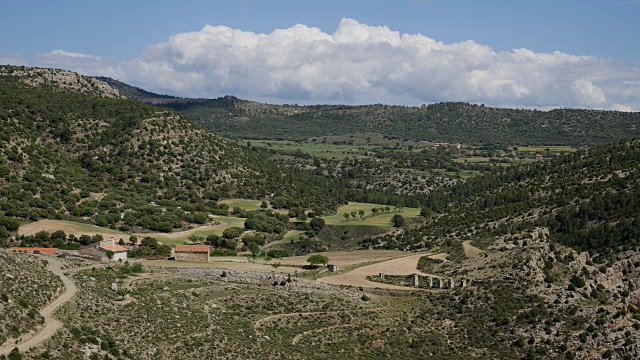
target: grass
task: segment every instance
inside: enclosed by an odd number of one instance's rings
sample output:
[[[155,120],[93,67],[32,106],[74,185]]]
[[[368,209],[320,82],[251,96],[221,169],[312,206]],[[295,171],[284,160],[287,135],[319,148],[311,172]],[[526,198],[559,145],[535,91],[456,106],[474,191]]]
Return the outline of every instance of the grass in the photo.
[[[391,220],[394,214],[398,214],[397,209],[390,205],[391,212],[387,214],[379,215],[372,217],[366,217],[372,215],[371,209],[376,208],[386,207],[386,205],[367,203],[349,202],[348,204],[343,206],[338,209],[337,214],[329,216],[323,217],[326,223],[332,225],[358,225],[381,226],[391,226]],[[406,208],[405,206],[399,214],[405,217],[418,217],[421,209],[415,208]],[[343,214],[354,212],[358,213],[359,210],[365,210],[365,220],[360,220],[359,215],[354,221],[351,217],[349,221],[345,221]]]
[[[217,216],[213,219],[220,223],[220,224],[209,226],[205,226],[198,228],[177,233],[169,234],[139,234],[139,236],[153,236],[159,241],[167,244],[176,245],[190,243],[189,237],[193,235],[206,238],[209,235],[215,234],[216,235],[221,236],[224,230],[230,227],[244,227],[244,218],[229,217],[221,216]]]
[[[290,242],[291,240],[296,241],[298,240],[300,234],[304,233],[304,231],[298,230],[292,230],[286,233],[281,241],[284,242]]]
[[[520,147],[519,145],[518,150],[518,151],[525,152],[545,152],[548,148],[552,153],[573,152],[574,152],[578,150],[579,149],[569,146],[544,146],[534,147],[524,146]]]
[[[357,146],[344,144],[315,143],[286,141],[265,141],[251,140],[252,145],[264,147],[271,149],[290,152],[301,151],[304,153],[320,157],[342,159],[349,157],[355,157],[362,158],[366,157],[364,153],[379,147],[369,145]]]
[[[491,158],[483,157],[479,157],[469,156],[471,157],[466,157],[458,158],[454,159],[455,162],[464,163],[464,162],[475,163],[488,163],[490,159]]]
[[[230,211],[235,207],[239,207],[242,209],[250,211],[259,210],[262,202],[261,200],[245,199],[228,199],[224,200],[218,201],[218,203],[223,204],[228,204]]]
[[[300,234],[304,233],[304,231],[298,230],[291,230],[284,234],[284,235],[282,239],[277,241],[268,243],[264,248],[264,249],[268,249],[272,246],[283,244],[287,244],[293,241],[293,242],[298,241],[299,237]]]

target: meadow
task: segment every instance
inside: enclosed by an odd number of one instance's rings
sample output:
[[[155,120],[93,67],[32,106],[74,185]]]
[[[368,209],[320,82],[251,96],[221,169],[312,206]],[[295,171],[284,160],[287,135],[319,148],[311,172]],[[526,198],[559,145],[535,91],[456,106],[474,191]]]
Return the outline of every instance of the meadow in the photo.
[[[395,214],[399,214],[406,218],[418,217],[420,213],[420,209],[416,208],[410,208],[404,207],[399,209],[389,205],[389,213],[373,216],[372,209],[375,208],[385,208],[385,205],[367,203],[349,202],[348,204],[340,207],[335,215],[325,216],[323,218],[328,225],[359,225],[382,226],[391,226],[391,219]],[[356,218],[350,217],[348,221],[345,220],[344,213],[350,213],[355,212],[356,216],[360,210],[364,210],[364,221],[358,215]]]

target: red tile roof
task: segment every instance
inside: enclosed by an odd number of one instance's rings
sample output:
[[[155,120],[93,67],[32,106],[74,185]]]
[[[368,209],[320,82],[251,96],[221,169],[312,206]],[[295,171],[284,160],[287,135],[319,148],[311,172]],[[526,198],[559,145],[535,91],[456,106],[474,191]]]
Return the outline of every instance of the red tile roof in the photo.
[[[22,251],[33,252],[38,251],[43,254],[47,254],[52,255],[56,253],[57,248],[45,248],[25,247],[11,247],[10,250],[17,251]]]
[[[210,246],[208,245],[177,245],[175,249],[176,254],[177,253],[209,253],[210,251]]]
[[[100,249],[102,249],[106,251],[121,252],[125,252],[129,250],[125,247],[118,245],[106,245],[104,246],[100,246]]]

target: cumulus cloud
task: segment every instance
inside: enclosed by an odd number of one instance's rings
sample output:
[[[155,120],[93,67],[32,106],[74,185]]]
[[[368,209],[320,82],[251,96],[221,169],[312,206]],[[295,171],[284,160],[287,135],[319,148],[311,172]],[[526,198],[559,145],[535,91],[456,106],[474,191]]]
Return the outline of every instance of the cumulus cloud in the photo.
[[[536,108],[569,107],[640,110],[640,70],[629,65],[593,56],[576,56],[560,52],[538,53],[523,48],[499,53],[490,47],[471,41],[447,44],[420,34],[403,34],[384,26],[371,26],[346,18],[341,21],[333,34],[300,24],[266,34],[250,32],[223,26],[205,26],[199,31],[176,34],[164,42],[148,46],[139,58],[126,61],[111,61],[88,55],[56,50],[35,58],[38,64],[69,68],[86,73],[110,76],[152,90],[184,96],[214,97],[229,94],[247,98],[286,102],[317,103],[386,103],[417,104],[444,101],[464,101],[500,106]]]

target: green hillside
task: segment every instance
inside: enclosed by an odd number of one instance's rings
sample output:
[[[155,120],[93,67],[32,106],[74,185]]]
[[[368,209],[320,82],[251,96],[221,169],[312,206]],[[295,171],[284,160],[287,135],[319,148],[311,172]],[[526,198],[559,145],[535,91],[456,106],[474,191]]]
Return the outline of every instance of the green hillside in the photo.
[[[418,248],[444,244],[456,244],[461,240],[474,240],[489,246],[493,244],[534,239],[531,234],[541,230],[548,234],[550,239],[581,251],[594,251],[605,254],[640,248],[640,174],[638,168],[640,161],[640,141],[616,143],[588,150],[584,150],[549,161],[501,169],[496,167],[492,173],[472,178],[448,187],[441,187],[426,197],[425,206],[431,214],[426,223],[394,239],[377,239],[388,248],[409,246]]]
[[[640,113],[573,109],[557,109],[549,111],[497,108],[461,103],[446,102],[419,107],[393,106],[379,104],[360,106],[332,105],[316,105],[308,106],[263,104],[227,96],[215,99],[203,99],[171,98],[151,93],[111,79],[101,78],[132,99],[172,108],[178,111],[192,122],[229,138],[280,139],[298,140],[307,138],[371,132],[414,140],[441,142],[456,142],[468,144],[533,145],[599,145],[622,139],[629,139],[640,135]]]
[[[273,162],[261,150],[235,144],[192,124],[175,112],[124,99],[107,84],[66,71],[2,66],[0,70],[0,164],[0,216],[4,223],[0,229],[4,239],[7,230],[15,230],[15,222],[51,218],[90,222],[110,228],[169,231],[191,224],[209,223],[209,214],[227,214],[227,206],[215,201],[226,198],[249,198],[262,199],[268,196],[285,196],[295,199],[295,206],[335,209],[341,203],[346,203],[346,187],[338,180],[320,176]]]

